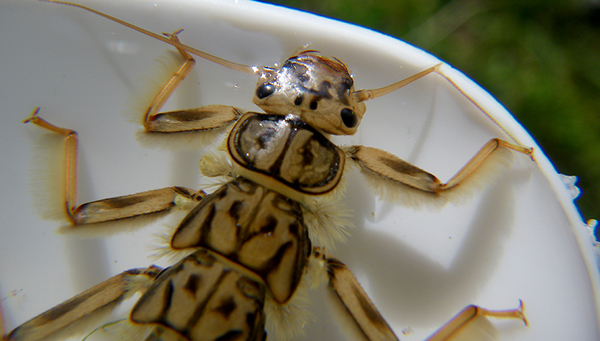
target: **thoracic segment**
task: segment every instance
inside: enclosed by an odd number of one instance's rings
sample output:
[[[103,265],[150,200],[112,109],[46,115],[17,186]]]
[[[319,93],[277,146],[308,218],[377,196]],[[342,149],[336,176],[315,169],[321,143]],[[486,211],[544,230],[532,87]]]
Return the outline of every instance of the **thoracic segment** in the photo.
[[[343,172],[346,155],[323,135],[296,116],[284,116],[250,113],[241,117],[233,129],[228,139],[228,147],[233,160],[246,171],[243,175],[274,190],[286,195],[291,191],[303,194],[315,195],[327,193],[335,188],[339,182]]]
[[[294,292],[300,280],[310,252],[310,243],[307,230],[302,217],[302,211],[299,203],[246,179],[238,178],[203,199],[201,203],[186,216],[172,238],[172,247],[176,249],[199,247],[211,250],[248,269],[262,278],[276,301],[282,303],[287,301]]]

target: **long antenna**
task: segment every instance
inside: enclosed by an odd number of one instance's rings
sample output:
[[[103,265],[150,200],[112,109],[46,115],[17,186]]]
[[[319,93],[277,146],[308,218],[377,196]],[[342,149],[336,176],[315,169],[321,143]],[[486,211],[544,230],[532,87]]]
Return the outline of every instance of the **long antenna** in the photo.
[[[85,6],[73,3],[53,0],[39,0],[39,1],[52,3],[76,7],[96,14],[146,35],[198,56],[205,59],[234,70],[248,74],[256,74],[259,72],[259,68],[236,63],[226,60],[191,47],[169,39],[165,37],[139,27],[114,17],[106,14]]]
[[[376,89],[366,89],[355,91],[352,95],[357,98],[359,102],[365,101],[379,97],[383,96],[400,88],[428,74],[439,70],[442,65],[442,62],[411,76],[407,78],[387,86]]]

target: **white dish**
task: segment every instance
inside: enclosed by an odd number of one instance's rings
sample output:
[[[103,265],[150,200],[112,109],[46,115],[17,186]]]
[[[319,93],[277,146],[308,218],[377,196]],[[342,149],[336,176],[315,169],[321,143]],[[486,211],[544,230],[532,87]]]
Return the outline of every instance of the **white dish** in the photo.
[[[351,175],[347,199],[356,214],[348,243],[339,246],[335,254],[349,266],[401,340],[423,339],[466,305],[473,303],[491,309],[515,308],[520,298],[525,304],[529,327],[514,321],[496,322],[502,340],[599,340],[597,249],[553,167],[528,134],[494,98],[447,64],[441,70],[482,108],[482,112],[443,77],[433,74],[389,95],[366,103],[368,109],[357,135],[335,141],[383,148],[447,181],[490,138],[510,135],[523,145],[535,147],[535,162],[516,154],[513,166],[496,184],[460,204],[450,204],[438,210],[397,207],[378,201],[362,184],[360,175]],[[36,213],[31,161],[35,154],[34,141],[41,130],[21,123],[37,105],[41,107],[41,115],[53,123],[76,130],[80,137],[80,202],[176,185],[198,188],[198,151],[153,150],[139,144],[134,135],[140,126],[127,121],[128,104],[140,81],[156,73],[157,62],[169,46],[87,12],[54,4],[11,0],[0,3],[0,70],[2,181],[0,243],[0,298],[8,330],[121,271],[156,264],[167,267],[169,262],[149,260],[152,227],[105,238],[85,239],[55,232],[62,223],[41,219]],[[357,88],[375,88],[390,84],[440,62],[435,57],[395,39],[359,27],[259,3],[240,1],[81,1],[87,5],[158,33],[184,28],[181,42],[226,59],[248,65],[271,65],[281,62],[303,45],[344,61],[354,74]],[[163,109],[187,108],[207,104],[228,104],[256,111],[251,99],[256,79],[198,59],[196,70]],[[313,293],[313,321],[305,328],[307,340],[337,340],[342,338],[319,292]]]

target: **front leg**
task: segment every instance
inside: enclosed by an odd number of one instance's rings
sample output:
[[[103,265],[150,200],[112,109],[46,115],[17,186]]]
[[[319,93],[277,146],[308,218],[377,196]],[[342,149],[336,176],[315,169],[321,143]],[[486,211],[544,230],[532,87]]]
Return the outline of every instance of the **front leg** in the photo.
[[[144,127],[147,132],[166,133],[177,133],[195,131],[203,131],[225,127],[236,121],[244,112],[240,109],[224,105],[209,105],[196,108],[160,113],[159,110],[174,91],[191,71],[195,65],[195,61],[190,54],[183,50],[178,48],[183,60],[179,68],[170,78],[154,98],[146,111],[144,118]],[[163,34],[171,40],[179,43],[178,34],[183,30],[179,30],[171,34]]]
[[[451,179],[444,184],[435,176],[387,152],[372,147],[356,146],[346,147],[346,156],[356,164],[375,190],[380,196],[393,202],[399,201],[408,204],[419,204],[419,199],[435,201],[444,204],[452,192],[463,195],[475,187],[479,187],[487,182],[489,176],[506,168],[512,156],[510,152],[515,151],[530,156],[532,155],[532,149],[512,144],[501,139],[492,139],[485,144]]]

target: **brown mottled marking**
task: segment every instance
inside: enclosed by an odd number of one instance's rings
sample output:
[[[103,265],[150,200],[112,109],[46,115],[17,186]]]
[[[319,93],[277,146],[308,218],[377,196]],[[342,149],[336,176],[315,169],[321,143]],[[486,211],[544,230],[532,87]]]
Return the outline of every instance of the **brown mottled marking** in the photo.
[[[201,287],[202,274],[191,274],[188,279],[188,280],[184,286],[183,289],[187,291],[191,294],[195,296],[200,285]]]
[[[184,110],[159,113],[151,116],[146,123],[146,128],[151,131],[158,133],[169,133],[207,130],[220,128],[236,121],[243,111],[234,107],[222,105],[209,105],[202,107]]]
[[[210,230],[210,223],[213,219],[216,212],[215,204],[211,202],[210,195],[208,198],[190,212],[179,225],[178,231],[182,230],[181,234],[173,237],[170,245],[175,249],[183,249],[193,245],[200,245],[202,236],[207,235]],[[216,192],[211,196],[218,197],[220,193]]]
[[[236,201],[234,202],[233,202],[229,210],[229,213],[233,219],[238,220],[240,216],[240,212],[244,204],[244,202],[240,201]]]
[[[414,175],[419,174],[423,172],[423,170],[409,163],[399,159],[380,156],[382,157],[378,157],[379,162],[393,170],[405,174],[410,175]]]
[[[263,309],[266,288],[264,284],[246,276],[244,270],[239,266],[220,258],[205,249],[200,249],[162,273],[132,309],[131,320],[136,323],[153,324],[176,333],[188,340],[226,340],[235,335],[241,340],[259,340],[263,337],[265,319]]]
[[[105,199],[91,202],[83,204],[75,208],[72,213],[72,218],[75,225],[95,223],[129,218],[141,215],[168,211],[175,206],[175,202],[178,197],[183,197],[197,201],[201,200],[204,195],[204,192],[196,192],[183,187],[172,187],[148,191],[135,194]]]
[[[108,199],[102,200],[106,205],[111,208],[123,208],[137,204],[151,199],[157,196],[152,193],[142,195],[130,195]]]
[[[105,309],[110,309],[119,304],[129,289],[127,285],[128,279],[133,276],[141,276],[151,278],[157,277],[162,269],[152,266],[146,269],[135,269],[124,272],[107,280],[76,296],[19,326],[6,336],[6,340],[41,340],[46,339],[52,334],[69,327],[72,324]]]
[[[200,204],[187,215],[174,234],[171,243],[172,247],[176,249],[195,247],[203,247],[218,253],[247,268],[262,277],[278,302],[286,302],[296,289],[302,275],[309,249],[308,233],[303,221],[300,204],[288,198],[245,179],[239,178],[222,187],[214,193],[204,198]]]
[[[240,338],[242,335],[243,331],[239,330],[230,330],[223,335],[214,340],[217,341],[231,341],[240,340]]]
[[[326,258],[327,264],[327,269],[330,279],[330,285],[363,333],[371,341],[383,341],[398,340],[394,333],[371,301],[347,266],[337,259],[333,258]]]
[[[237,306],[232,296],[229,296],[221,301],[219,306],[213,310],[216,311],[223,315],[226,319],[229,319],[229,317],[233,311],[237,308]]]
[[[362,171],[370,173],[399,184],[415,188],[430,193],[436,193],[439,188],[440,182],[435,176],[425,171],[402,160],[394,155],[379,149],[375,148],[360,146],[353,146],[348,149],[351,158],[357,162],[360,166]]]
[[[351,288],[353,294],[357,299],[360,306],[366,317],[378,328],[385,328],[387,325],[387,323],[370,300],[366,295],[361,287],[357,287],[356,285],[352,285]]]
[[[241,174],[247,178],[286,195],[286,189],[307,194],[324,194],[335,188],[340,181],[345,160],[345,154],[317,130],[307,124],[297,116],[287,116],[247,113],[240,118],[232,130],[228,138],[228,149],[235,163],[250,172]]]
[[[260,227],[259,233],[266,234],[270,234],[274,231],[277,226],[278,222],[276,218],[272,216],[267,216],[265,224],[264,222],[261,228]]]
[[[194,200],[199,201],[204,197],[206,196],[206,194],[203,190],[197,191],[192,191],[189,189],[184,187],[176,186],[172,188],[179,194]]]

